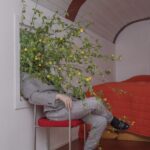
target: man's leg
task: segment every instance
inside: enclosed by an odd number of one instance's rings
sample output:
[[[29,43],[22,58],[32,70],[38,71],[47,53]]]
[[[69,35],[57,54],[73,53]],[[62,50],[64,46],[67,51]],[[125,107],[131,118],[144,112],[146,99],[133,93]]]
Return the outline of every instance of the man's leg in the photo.
[[[92,110],[92,114],[100,115],[101,116],[105,117],[108,123],[110,123],[112,121],[113,117],[112,113],[109,111],[103,103],[102,100],[98,100],[94,97],[90,97],[85,99],[87,100],[85,101],[87,108],[93,109]]]
[[[88,138],[86,144],[85,142],[85,146],[84,150],[92,150],[96,147],[99,142],[101,136],[106,127],[108,122],[112,122],[111,121],[113,117],[112,115],[102,103],[99,102],[93,97],[89,98],[87,99],[89,100],[81,101],[77,101],[73,102],[73,105],[71,111],[71,119],[81,119],[86,122],[85,123],[93,125]],[[68,116],[68,112],[66,108],[64,108],[59,111],[55,112],[47,112],[46,115],[48,119],[55,120],[68,120],[69,114]]]
[[[90,97],[85,100],[81,101],[82,100],[77,101],[73,101],[73,103],[71,111],[71,119],[80,119],[84,117],[89,114],[93,114],[105,117],[108,123],[111,122],[112,118],[113,118],[112,113],[107,110],[107,109],[103,104],[103,103],[95,99],[97,98],[93,97]],[[64,108],[59,111],[53,112],[47,112],[46,115],[48,119],[57,120],[67,120],[69,115],[68,114],[68,110],[65,108]]]
[[[84,146],[84,150],[94,150],[99,144],[99,142],[103,132],[105,129],[107,125],[107,121],[105,117],[104,119],[104,117],[92,114],[90,114],[81,119],[84,121],[84,122],[91,125],[91,129],[89,133],[89,135],[86,142]]]
[[[111,124],[111,126],[119,130],[125,130],[129,128],[129,127],[128,123],[124,122],[125,121],[120,120],[112,115],[112,114],[105,106],[101,100],[96,100],[96,98],[95,97],[91,97],[87,99],[87,107],[92,108],[93,106],[93,110],[95,107],[95,110],[91,112],[93,113],[91,114],[96,114],[104,117],[105,119],[106,117],[107,122]]]

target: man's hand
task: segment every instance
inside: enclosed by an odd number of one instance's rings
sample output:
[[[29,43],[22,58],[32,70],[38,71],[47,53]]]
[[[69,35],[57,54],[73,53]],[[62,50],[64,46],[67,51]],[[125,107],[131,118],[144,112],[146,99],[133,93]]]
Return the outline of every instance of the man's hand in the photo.
[[[56,97],[56,99],[58,99],[64,102],[65,106],[68,110],[72,108],[72,100],[69,96],[62,94],[57,94]]]

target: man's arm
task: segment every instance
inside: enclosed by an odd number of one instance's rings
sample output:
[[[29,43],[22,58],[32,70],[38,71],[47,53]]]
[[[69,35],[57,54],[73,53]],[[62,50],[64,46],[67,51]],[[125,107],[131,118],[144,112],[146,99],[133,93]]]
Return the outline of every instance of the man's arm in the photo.
[[[63,102],[65,105],[65,106],[67,109],[71,109],[72,107],[72,100],[69,96],[62,94],[61,94],[54,92],[55,93],[49,92],[44,92],[42,93],[38,92],[34,92],[29,100],[31,102],[29,103],[40,105],[47,105],[54,106],[55,102],[55,100],[59,100]],[[54,99],[54,101],[50,101],[49,99]]]
[[[28,99],[30,103],[40,105],[53,105],[53,106],[55,105],[56,95],[58,94],[54,88],[53,86],[50,86],[44,83],[37,79],[32,78],[31,76],[25,73],[22,73],[21,76],[21,93],[25,99]]]
[[[59,94],[51,84],[50,86],[44,83],[43,83],[39,80],[31,78],[28,74],[22,74],[21,77],[21,92],[24,97],[24,98],[28,99],[30,103],[38,105],[53,106],[55,106],[55,100],[59,100],[63,102],[68,109],[72,107],[72,99],[68,96],[63,94]]]

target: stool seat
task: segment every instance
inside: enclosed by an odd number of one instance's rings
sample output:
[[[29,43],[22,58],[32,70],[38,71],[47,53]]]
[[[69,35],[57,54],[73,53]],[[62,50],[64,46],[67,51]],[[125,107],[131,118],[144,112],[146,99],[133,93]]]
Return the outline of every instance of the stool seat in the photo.
[[[38,125],[41,127],[68,127],[69,125],[69,120],[58,121],[50,120],[45,117],[41,117],[43,118],[38,119]],[[80,125],[85,123],[81,120],[79,119],[75,120],[71,120],[71,127],[75,127]]]
[[[68,129],[68,136],[69,150],[71,150],[72,137],[71,133],[71,129],[74,127],[80,126],[81,125],[85,123],[80,119],[72,120],[71,119],[70,110],[69,108],[68,120],[63,120],[59,121],[55,120],[50,120],[45,117],[41,116],[43,117],[37,118],[37,105],[34,104],[34,150],[37,150],[36,137],[37,136],[36,131],[38,127],[46,128],[55,127],[67,127]],[[49,132],[47,132],[48,141],[51,141],[50,140],[50,136]],[[50,150],[50,147],[49,142],[47,142],[48,145],[47,146]],[[85,128],[85,125],[84,126]]]

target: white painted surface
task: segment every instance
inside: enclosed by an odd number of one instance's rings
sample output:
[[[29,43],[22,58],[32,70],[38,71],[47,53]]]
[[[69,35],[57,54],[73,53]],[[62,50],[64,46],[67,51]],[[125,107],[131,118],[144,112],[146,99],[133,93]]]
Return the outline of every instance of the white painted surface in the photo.
[[[14,71],[14,48],[15,44],[14,40],[14,14],[20,14],[21,1],[19,0],[0,0],[1,5],[0,6],[0,17],[1,21],[0,28],[0,66],[1,70],[0,75],[0,97],[1,101],[0,108],[0,116],[1,120],[0,127],[0,149],[5,150],[33,150],[33,113],[32,109],[25,109],[15,110],[14,107],[14,103],[16,99],[12,99],[15,97],[15,90],[16,86],[14,82],[15,75]],[[40,138],[39,140],[38,138],[38,145],[41,146],[39,150],[47,150],[46,147],[46,138],[44,133],[39,130],[38,134]]]
[[[14,39],[15,34],[14,27],[14,14],[21,14],[19,9],[21,5],[20,0],[0,0],[1,3],[0,8],[0,17],[1,21],[0,32],[0,66],[1,70],[0,75],[0,97],[1,101],[0,110],[0,116],[1,120],[0,127],[0,149],[5,150],[33,150],[33,108],[20,109],[18,110],[14,109],[14,102],[16,101],[15,94],[15,88],[20,85],[15,83],[19,81],[18,78],[15,82],[15,77],[19,77],[15,71],[14,62],[15,56],[14,58],[15,37]],[[54,149],[59,146],[67,142],[67,137],[66,130],[51,128],[51,144]],[[37,150],[47,150],[46,131],[45,129],[38,129],[38,138],[37,142],[38,148]],[[102,45],[104,45],[104,49],[114,50],[114,46],[102,38]],[[77,130],[73,130],[73,138],[77,138]],[[31,4],[30,0],[27,1]]]
[[[115,79],[115,62],[109,61],[103,61],[103,58],[102,60],[98,59],[97,61],[96,59],[96,64],[98,64],[100,70],[103,70],[108,69],[112,72],[111,73],[110,75],[106,75],[103,77],[98,75],[94,76],[92,83],[92,85],[98,84],[100,83],[114,81]],[[107,40],[94,33],[89,30],[86,32],[88,33],[91,40],[92,41],[98,40],[101,46],[101,49],[100,50],[105,54],[106,54],[110,55],[115,53],[115,45]]]
[[[150,21],[141,21],[143,22],[136,23],[129,26],[123,31],[121,33],[118,38],[116,42],[116,53],[122,55],[122,61],[116,63],[116,79],[117,81],[126,79],[132,76],[137,75],[146,74],[150,74]]]
[[[91,31],[106,39],[110,41],[113,41],[113,39],[118,31],[125,25],[132,21],[144,18],[149,17],[150,11],[149,7],[150,5],[150,0],[86,0],[84,4],[81,7],[76,17],[76,21],[80,21],[84,24],[86,23],[85,22],[89,21],[93,23],[90,28]],[[68,8],[72,0],[39,0],[39,3],[48,8],[52,11],[59,11],[60,16],[64,16],[65,12]]]
[[[14,108],[17,109],[27,108],[30,107],[29,103],[22,98],[24,97],[20,97],[20,92],[17,91],[20,91],[20,84],[17,83],[20,83],[20,45],[19,34],[20,36],[19,32],[19,28],[20,18],[18,14],[14,13],[13,18],[13,27],[14,29],[13,30],[14,40],[13,44],[14,42],[13,52],[14,56],[13,54],[13,69],[14,75],[13,73],[14,80],[13,78],[14,89],[13,87],[14,91],[13,93],[14,97],[13,95],[14,103]]]

